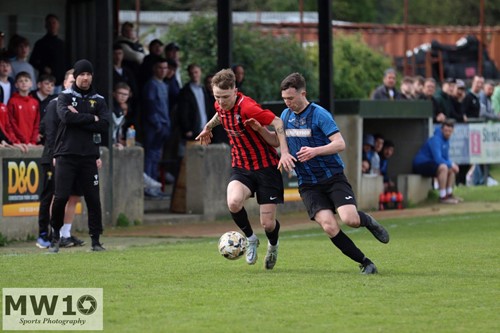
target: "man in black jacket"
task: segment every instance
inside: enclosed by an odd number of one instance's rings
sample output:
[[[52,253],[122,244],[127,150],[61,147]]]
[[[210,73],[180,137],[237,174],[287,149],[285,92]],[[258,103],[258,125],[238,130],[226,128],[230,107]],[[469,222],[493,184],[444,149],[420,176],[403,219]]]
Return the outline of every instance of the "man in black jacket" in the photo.
[[[104,98],[96,93],[92,86],[93,66],[88,60],[83,59],[76,62],[74,66],[74,72],[75,82],[71,88],[64,91],[58,96],[57,107],[57,114],[61,120],[55,142],[54,156],[56,160],[55,173],[55,192],[52,213],[51,224],[54,230],[52,242],[49,251],[54,253],[58,252],[60,243],[60,230],[63,225],[66,204],[70,195],[75,180],[80,184],[88,209],[88,222],[93,251],[100,251],[104,250],[99,240],[102,229],[102,221],[99,188],[99,178],[96,160],[100,158],[99,148],[102,138],[106,136],[111,118],[105,102]]]

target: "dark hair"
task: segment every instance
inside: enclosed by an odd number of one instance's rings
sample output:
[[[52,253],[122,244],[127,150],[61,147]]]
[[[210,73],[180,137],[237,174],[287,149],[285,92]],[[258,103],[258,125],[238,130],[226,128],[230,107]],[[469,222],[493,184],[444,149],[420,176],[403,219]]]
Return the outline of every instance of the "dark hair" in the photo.
[[[39,76],[37,82],[38,83],[45,81],[47,81],[51,82],[55,84],[56,81],[55,77],[49,74],[42,74],[40,75]]]
[[[17,80],[19,79],[25,77],[23,78],[28,78],[32,81],[34,80],[32,79],[30,74],[27,72],[23,71],[18,73],[17,73],[15,77],[15,82],[19,81]]]
[[[119,89],[125,89],[131,91],[131,90],[130,86],[126,83],[122,81],[117,82],[114,86],[113,91],[117,91]]]
[[[304,78],[301,74],[296,72],[289,75],[281,82],[280,89],[281,91],[286,90],[290,88],[294,88],[297,90],[301,90],[306,88],[306,83]]]
[[[59,20],[58,16],[52,13],[50,13],[46,15],[45,19],[45,23],[46,23],[51,19],[53,18],[57,20],[58,22]]]
[[[187,69],[188,73],[190,73],[192,69],[196,68],[200,68],[201,70],[201,67],[199,65],[195,63],[192,63],[188,65]]]
[[[395,147],[394,142],[390,140],[386,140],[384,143],[383,148],[384,149],[388,147],[392,147],[393,148]]]

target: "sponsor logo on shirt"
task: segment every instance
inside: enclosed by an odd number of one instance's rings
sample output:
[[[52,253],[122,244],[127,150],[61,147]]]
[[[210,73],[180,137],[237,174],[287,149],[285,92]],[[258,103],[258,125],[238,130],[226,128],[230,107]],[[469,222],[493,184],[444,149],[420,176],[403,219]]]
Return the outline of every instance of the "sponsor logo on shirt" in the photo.
[[[311,131],[311,129],[287,129],[286,132],[286,136],[289,137],[310,137],[312,136]]]

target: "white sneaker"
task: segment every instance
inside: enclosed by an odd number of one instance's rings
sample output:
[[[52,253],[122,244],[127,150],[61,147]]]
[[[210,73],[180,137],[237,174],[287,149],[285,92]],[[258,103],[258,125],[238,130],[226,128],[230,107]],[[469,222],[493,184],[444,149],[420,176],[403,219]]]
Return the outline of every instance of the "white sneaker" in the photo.
[[[269,270],[273,269],[277,261],[279,242],[275,245],[272,245],[268,243],[267,252],[265,258],[265,268]]]
[[[162,184],[149,176],[145,173],[143,173],[144,187],[146,188],[157,189],[161,188]]]
[[[257,249],[259,245],[259,241],[258,238],[254,238],[256,239],[252,241],[248,240],[247,243],[246,258],[246,262],[250,265],[252,265],[256,263],[258,255],[257,254]]]

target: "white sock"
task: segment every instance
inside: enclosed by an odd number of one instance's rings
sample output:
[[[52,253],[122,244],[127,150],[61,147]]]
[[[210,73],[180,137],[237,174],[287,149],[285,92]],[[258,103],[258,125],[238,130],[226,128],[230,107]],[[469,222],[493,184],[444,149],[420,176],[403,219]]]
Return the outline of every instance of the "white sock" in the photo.
[[[71,237],[71,229],[72,225],[71,223],[69,224],[63,224],[62,228],[60,230],[60,237],[64,237],[67,238]]]
[[[441,189],[440,188],[439,193],[440,198],[442,198],[446,197],[446,189]]]
[[[448,187],[446,190],[446,191],[449,196],[450,193],[451,195],[453,191],[452,187]]]

